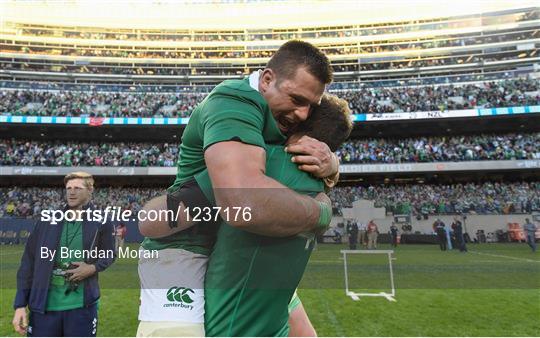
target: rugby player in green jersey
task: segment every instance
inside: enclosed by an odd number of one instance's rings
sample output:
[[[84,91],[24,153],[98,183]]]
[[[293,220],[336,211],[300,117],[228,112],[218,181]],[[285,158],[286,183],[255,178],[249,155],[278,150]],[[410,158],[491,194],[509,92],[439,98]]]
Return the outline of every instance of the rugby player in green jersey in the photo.
[[[257,234],[279,237],[285,237],[328,227],[331,215],[330,202],[324,192],[313,197],[296,193],[265,174],[267,144],[283,144],[291,131],[309,116],[311,108],[319,104],[325,85],[331,82],[332,72],[328,59],[316,48],[306,42],[291,41],[284,44],[271,59],[264,71],[256,72],[244,80],[230,80],[218,85],[194,111],[183,134],[178,165],[178,174],[175,183],[169,188],[166,200],[168,209],[176,212],[181,202],[181,191],[200,183],[194,177],[207,169],[216,199],[216,206],[221,207],[220,216],[228,220],[230,226]],[[329,182],[336,182],[339,163],[326,144],[310,137],[304,137],[288,147],[288,151],[297,154],[294,158],[300,169]],[[143,244],[145,249],[176,250],[195,255],[199,258],[207,256],[212,248],[215,231],[210,227],[195,227],[197,231],[191,231],[161,239],[146,239]],[[170,299],[201,299],[202,293],[193,294],[185,289],[201,290],[202,286],[196,285],[190,288],[185,285],[177,285]],[[228,219],[225,211],[236,207],[249,208],[251,219]],[[184,200],[186,207],[196,206],[198,199]],[[204,271],[204,263],[200,264],[199,271]],[[173,221],[169,224],[174,228],[178,224]],[[200,314],[193,317],[201,318]],[[204,260],[191,259],[200,262]],[[181,295],[176,294],[181,289]]]
[[[292,329],[294,334],[314,332],[299,299],[293,295],[305,268],[314,243],[314,233],[278,238],[258,235],[235,229],[222,222],[220,227],[215,248],[212,254],[208,268],[206,284],[206,311],[205,318],[206,334],[216,336],[261,336],[286,336],[288,331],[288,321],[293,325]],[[316,138],[327,143],[333,152],[349,135],[351,128],[350,113],[346,102],[334,96],[325,95],[319,107],[315,108],[309,119],[298,127],[295,133],[287,141],[291,143],[305,135]],[[324,190],[324,185],[321,180],[299,170],[281,145],[267,145],[266,174],[298,192],[312,195]],[[195,177],[198,185],[182,189],[183,199],[192,204],[195,199],[202,206],[215,205],[214,195],[207,169]],[[191,263],[181,260],[176,265],[178,271],[182,271],[184,275],[201,277],[198,269]],[[165,209],[165,202],[161,196],[153,200],[144,207],[149,210]],[[153,235],[167,236],[171,230],[153,228]],[[195,225],[200,229],[208,229],[213,226],[207,223]],[[200,186],[204,195],[203,199],[195,191]],[[140,230],[145,231],[152,224],[143,224]],[[289,303],[292,311],[290,316],[286,309]],[[163,269],[173,276],[170,267]],[[287,259],[287,264],[281,264],[282,259]],[[203,283],[191,282],[198,285]]]
[[[315,242],[315,233],[305,232],[295,236],[281,237],[273,237],[247,232],[223,222],[219,227],[216,241],[209,261],[205,278],[205,331],[207,336],[287,336],[289,330],[287,306],[290,302],[303,274]],[[315,108],[310,118],[303,124],[299,125],[288,141],[292,142],[306,134],[328,144],[331,150],[335,151],[348,136],[352,127],[347,102],[334,96],[325,95],[319,107]],[[299,193],[313,196],[324,191],[324,182],[298,169],[281,145],[267,145],[266,174]],[[203,172],[195,177],[208,199],[213,203],[213,189],[203,183],[209,181]]]

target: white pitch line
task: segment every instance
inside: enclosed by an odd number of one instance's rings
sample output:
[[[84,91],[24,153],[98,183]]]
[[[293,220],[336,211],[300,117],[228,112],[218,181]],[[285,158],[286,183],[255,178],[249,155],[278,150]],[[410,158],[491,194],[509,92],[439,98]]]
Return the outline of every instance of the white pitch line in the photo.
[[[336,259],[337,260],[322,260],[313,259],[309,260],[310,264],[311,262],[316,263],[335,263],[340,261]]]
[[[504,255],[492,254],[485,253],[474,251],[468,251],[468,252],[476,254],[481,255],[496,257],[512,259],[516,260],[529,262],[536,263],[540,263],[540,261],[536,260],[529,259],[516,257],[508,256]]]
[[[507,261],[505,260],[474,260],[470,262],[474,263],[507,263]]]

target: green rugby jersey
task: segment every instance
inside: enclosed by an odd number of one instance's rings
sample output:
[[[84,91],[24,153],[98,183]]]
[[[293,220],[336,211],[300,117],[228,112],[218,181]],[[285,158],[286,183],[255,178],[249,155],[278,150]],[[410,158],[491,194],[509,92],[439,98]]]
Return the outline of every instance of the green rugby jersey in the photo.
[[[62,247],[68,248],[68,254],[73,255],[77,252],[82,252],[83,246],[82,222],[70,222],[64,221],[61,235],[55,257],[55,267],[51,276],[47,296],[46,307],[46,311],[62,311],[82,308],[84,305],[84,282],[81,282],[77,290],[66,293],[69,288],[69,284],[62,275],[58,274],[60,267],[66,271],[66,266],[75,261],[80,261],[83,259],[69,258],[63,258],[61,254]]]
[[[211,145],[222,141],[239,140],[244,143],[262,147],[266,149],[266,144],[283,144],[286,138],[280,131],[267,103],[260,93],[249,85],[249,78],[242,80],[227,80],[218,85],[195,109],[184,131],[180,148],[176,180],[168,191],[175,191],[184,183],[192,179],[194,175],[206,169],[204,158],[204,151]],[[167,248],[179,248],[200,254],[209,255],[215,238],[216,229],[202,225],[194,229],[188,229],[165,238],[155,239],[145,238],[141,245],[148,250],[159,250]]]
[[[288,306],[305,270],[314,244],[313,234],[283,238],[262,236],[236,229],[223,222],[219,228],[216,242],[208,264],[205,282],[205,330],[207,336],[288,336]],[[292,155],[286,153],[283,146],[267,145],[266,174],[288,187],[300,193],[314,195],[325,190],[323,182],[300,170],[291,161]],[[209,200],[215,205],[210,179],[206,170],[195,176],[197,182]]]

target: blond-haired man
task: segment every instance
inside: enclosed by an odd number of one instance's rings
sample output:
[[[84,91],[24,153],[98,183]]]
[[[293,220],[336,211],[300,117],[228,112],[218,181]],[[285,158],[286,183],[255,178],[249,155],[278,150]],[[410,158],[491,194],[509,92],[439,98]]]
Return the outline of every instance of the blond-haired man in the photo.
[[[18,333],[30,336],[95,336],[97,329],[97,305],[100,295],[97,274],[111,265],[115,258],[114,249],[113,228],[108,221],[92,219],[96,214],[90,202],[94,188],[94,178],[86,172],[74,172],[65,176],[64,181],[66,192],[66,207],[62,210],[43,210],[26,244],[17,275],[17,291],[14,303],[15,313],[13,319],[13,327]],[[30,312],[27,320],[27,307]],[[50,220],[53,213],[56,218]],[[59,216],[62,220],[56,221]]]

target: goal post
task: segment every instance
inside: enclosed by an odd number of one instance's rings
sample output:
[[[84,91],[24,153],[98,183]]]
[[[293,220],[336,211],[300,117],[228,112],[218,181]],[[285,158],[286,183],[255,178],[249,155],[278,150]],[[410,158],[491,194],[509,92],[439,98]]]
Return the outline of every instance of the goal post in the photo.
[[[394,250],[341,250],[343,257],[344,264],[345,284],[345,289],[346,295],[350,297],[356,301],[360,299],[360,297],[383,297],[390,301],[396,302],[395,295],[396,295],[395,290],[392,261],[396,259],[392,257]],[[383,254],[387,255],[388,259],[390,278],[391,293],[384,292],[374,293],[358,293],[350,291],[349,286],[349,281],[347,259],[347,254]]]

